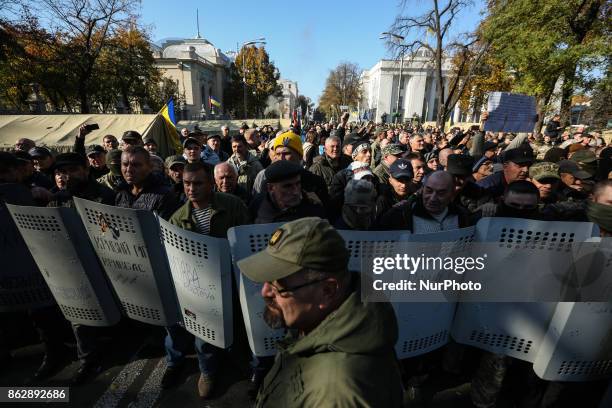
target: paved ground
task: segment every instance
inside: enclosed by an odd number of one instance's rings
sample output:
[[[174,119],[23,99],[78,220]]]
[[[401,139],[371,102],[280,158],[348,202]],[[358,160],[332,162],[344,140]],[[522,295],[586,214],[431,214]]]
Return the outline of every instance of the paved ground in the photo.
[[[189,356],[178,387],[163,391],[160,386],[161,378],[166,367],[163,346],[164,330],[128,321],[113,330],[101,334],[103,357],[102,371],[88,383],[81,386],[70,388],[70,404],[44,404],[50,407],[93,407],[97,408],[116,407],[120,408],[185,407],[208,407],[213,408],[248,407],[252,405],[247,396],[249,352],[244,341],[239,341],[231,352],[226,353],[221,366],[215,394],[211,400],[203,401],[197,397],[196,384],[199,374],[195,355]],[[30,333],[24,336],[22,344],[12,349],[13,359],[11,363],[0,367],[0,386],[38,385],[43,386],[66,386],[78,366],[74,344],[67,343],[68,354],[62,369],[46,381],[36,384],[29,381],[44,356],[42,345],[31,340],[36,338]],[[449,375],[424,384],[421,396],[422,404],[412,400],[408,407],[449,408],[470,407],[470,384],[463,378]],[[607,382],[572,385],[561,400],[563,402],[549,407],[564,407],[597,408]],[[508,401],[522,391],[509,390],[498,404],[498,408],[510,408],[515,406]],[[42,405],[22,403],[18,407],[36,407]]]

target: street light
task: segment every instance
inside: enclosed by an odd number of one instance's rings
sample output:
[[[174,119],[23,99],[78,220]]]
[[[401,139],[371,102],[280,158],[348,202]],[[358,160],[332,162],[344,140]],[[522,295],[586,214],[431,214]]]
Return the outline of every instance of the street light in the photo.
[[[397,103],[396,108],[397,118],[399,118],[400,106],[400,97],[402,76],[404,56],[404,52],[405,46],[403,43],[405,37],[400,35],[389,32],[381,32],[379,39],[387,39],[390,37],[395,40],[400,48],[400,63],[399,76],[397,98]]]
[[[246,76],[245,57],[244,52],[242,57],[243,77],[243,95],[244,113],[244,117],[246,120],[247,112],[247,101],[246,80]],[[264,36],[256,39],[248,41],[243,43],[240,49],[241,51],[245,46],[249,46],[259,44],[265,45],[266,43]],[[239,51],[237,46],[237,56]]]

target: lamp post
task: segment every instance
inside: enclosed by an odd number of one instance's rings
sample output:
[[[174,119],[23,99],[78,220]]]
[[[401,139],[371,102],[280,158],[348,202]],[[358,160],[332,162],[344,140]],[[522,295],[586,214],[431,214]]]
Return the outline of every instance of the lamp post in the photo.
[[[404,56],[404,49],[406,45],[402,44],[405,38],[404,36],[399,35],[389,32],[382,32],[379,38],[382,39],[386,39],[390,37],[395,40],[400,48],[400,61],[399,76],[397,98],[396,111],[397,117],[399,120],[400,104],[400,97],[402,76]]]
[[[246,80],[246,76],[245,57],[244,52],[242,56],[243,80],[243,97],[244,113],[244,117],[246,120],[247,112],[247,99]],[[246,46],[254,45],[259,44],[266,45],[265,37],[261,37],[254,40],[248,41],[243,43],[240,50]],[[239,51],[237,47],[237,56]]]

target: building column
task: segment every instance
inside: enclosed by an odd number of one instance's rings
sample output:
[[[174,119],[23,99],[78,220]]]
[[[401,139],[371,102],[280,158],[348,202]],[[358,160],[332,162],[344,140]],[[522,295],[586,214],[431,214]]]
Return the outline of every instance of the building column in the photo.
[[[409,100],[405,105],[405,118],[412,118],[415,112],[420,116],[422,112],[425,93],[426,79],[426,74],[422,73],[415,73],[410,76],[410,80],[406,88],[406,95]]]

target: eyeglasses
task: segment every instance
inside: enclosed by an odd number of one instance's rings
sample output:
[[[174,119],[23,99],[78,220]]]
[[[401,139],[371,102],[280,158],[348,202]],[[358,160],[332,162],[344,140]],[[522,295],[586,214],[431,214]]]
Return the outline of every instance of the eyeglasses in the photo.
[[[302,288],[321,282],[327,280],[327,278],[323,278],[321,279],[312,281],[304,283],[304,284],[297,285],[293,287],[281,288],[278,287],[271,282],[267,282],[279,295],[284,297],[283,295],[286,293],[290,292],[294,292]]]

